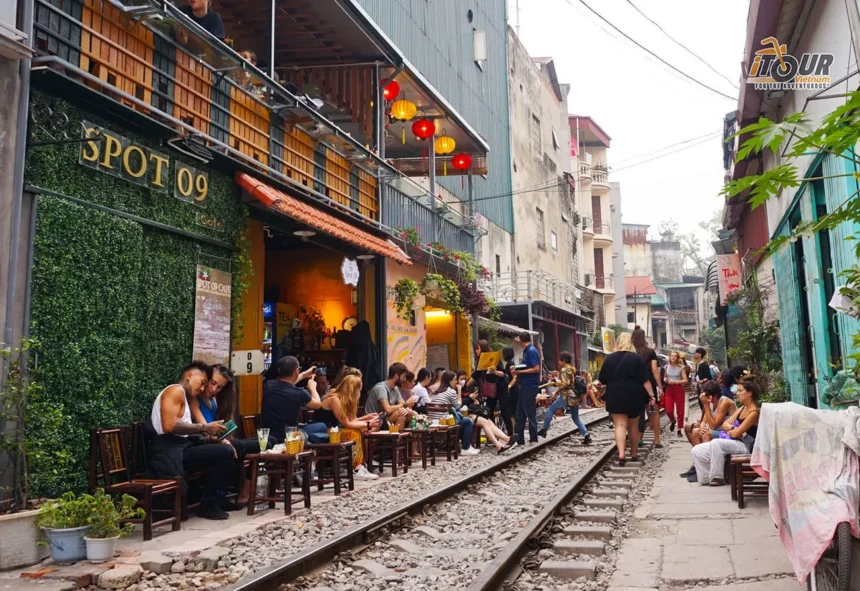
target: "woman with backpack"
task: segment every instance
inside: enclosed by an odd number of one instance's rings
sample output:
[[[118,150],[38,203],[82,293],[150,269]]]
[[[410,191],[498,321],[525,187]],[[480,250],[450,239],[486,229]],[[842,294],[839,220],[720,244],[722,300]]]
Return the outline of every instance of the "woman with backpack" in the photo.
[[[584,381],[577,379],[576,369],[572,364],[572,355],[565,351],[558,356],[561,367],[559,371],[559,378],[552,383],[558,387],[557,397],[547,410],[542,429],[538,431],[538,437],[546,437],[553,417],[556,411],[564,407],[571,417],[575,425],[583,436],[583,445],[591,444],[591,437],[586,427],[579,416],[580,397],[586,393]]]

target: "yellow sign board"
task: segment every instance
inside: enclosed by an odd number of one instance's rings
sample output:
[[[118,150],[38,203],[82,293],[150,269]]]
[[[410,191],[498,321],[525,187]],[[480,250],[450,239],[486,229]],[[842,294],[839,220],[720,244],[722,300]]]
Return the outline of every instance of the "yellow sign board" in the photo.
[[[482,352],[476,370],[481,371],[496,368],[501,361],[502,357],[502,351],[497,351],[493,352]]]

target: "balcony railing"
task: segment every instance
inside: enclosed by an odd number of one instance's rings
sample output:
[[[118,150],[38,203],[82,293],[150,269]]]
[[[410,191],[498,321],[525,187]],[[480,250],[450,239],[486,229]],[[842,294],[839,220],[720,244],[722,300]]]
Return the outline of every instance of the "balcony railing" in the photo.
[[[592,177],[592,169],[589,163],[583,162],[579,162],[579,170],[580,178],[584,180],[590,180]]]
[[[576,314],[580,314],[580,302],[581,292],[577,287],[542,271],[525,270],[516,273],[510,272],[500,274],[488,280],[481,280],[479,287],[490,297],[500,304],[517,303],[524,303],[534,301],[543,301],[560,309]]]
[[[584,232],[590,234],[594,234],[594,227],[593,220],[588,217],[581,217],[581,227]]]
[[[608,290],[613,289],[613,274],[600,276],[596,276],[594,270],[587,270],[584,275],[584,286],[593,289],[606,289]]]
[[[128,0],[125,6],[117,0],[37,0],[33,33],[37,58],[33,64],[46,66],[105,95],[214,152],[220,152],[357,217],[378,225],[377,173],[388,165],[315,110],[308,98],[295,95],[246,62],[241,57],[180,13],[173,5],[159,1]]]
[[[599,223],[593,223],[593,232],[597,235],[611,236],[611,228],[610,224],[601,222]]]
[[[423,244],[439,242],[448,248],[474,254],[475,240],[482,232],[471,218],[461,213],[453,206],[441,203],[436,199],[434,210],[434,198],[429,192],[406,177],[401,176],[383,183],[381,187],[382,197],[383,224],[393,230],[397,228],[413,228],[417,230]],[[462,207],[466,204],[456,204]]]
[[[608,171],[595,168],[592,168],[591,175],[592,182],[595,184],[605,185],[608,186]]]

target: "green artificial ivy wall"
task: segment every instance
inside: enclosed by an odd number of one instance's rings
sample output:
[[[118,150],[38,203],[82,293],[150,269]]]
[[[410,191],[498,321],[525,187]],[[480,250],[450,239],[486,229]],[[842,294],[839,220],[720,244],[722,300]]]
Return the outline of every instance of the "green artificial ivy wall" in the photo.
[[[42,402],[61,409],[67,419],[61,430],[35,420],[28,423],[28,440],[52,438],[65,461],[32,466],[33,494],[54,497],[66,490],[82,491],[87,487],[89,427],[112,427],[148,418],[157,393],[177,380],[179,371],[192,357],[195,296],[195,265],[201,264],[233,272],[235,302],[251,271],[241,248],[238,252],[167,232],[57,197],[39,194],[32,283],[31,334],[39,343],[39,378],[44,389]],[[209,169],[209,194],[203,208],[174,198],[171,185],[164,194],[79,165],[80,143],[30,147],[26,170],[26,183],[241,247],[248,216],[230,174]],[[82,119],[96,123],[139,144],[170,155],[172,184],[175,161],[183,157],[151,138],[138,134],[56,98],[35,94],[32,100],[31,142],[80,137]],[[197,226],[195,214],[201,210],[224,223],[223,233]]]

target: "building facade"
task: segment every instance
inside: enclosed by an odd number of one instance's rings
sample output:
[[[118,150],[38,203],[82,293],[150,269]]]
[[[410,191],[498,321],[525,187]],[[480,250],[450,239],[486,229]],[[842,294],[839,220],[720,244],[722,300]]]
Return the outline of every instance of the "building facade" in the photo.
[[[617,323],[615,305],[615,283],[612,254],[613,240],[608,155],[611,139],[599,125],[590,117],[571,115],[568,120],[575,153],[577,208],[581,228],[582,244],[579,269],[579,284],[592,293],[590,300],[594,309],[595,322],[601,327]]]
[[[826,407],[822,399],[835,368],[843,367],[852,349],[852,338],[860,329],[860,322],[827,306],[833,294],[846,281],[839,274],[856,263],[852,239],[858,229],[849,222],[842,223],[834,230],[807,234],[784,245],[768,259],[758,257],[753,253],[771,239],[790,235],[799,224],[817,221],[840,206],[858,190],[854,153],[843,155],[810,152],[793,161],[803,178],[825,179],[801,182],[798,187],[786,187],[763,207],[752,210],[746,203],[749,195],[742,194],[728,201],[722,218],[728,236],[743,262],[742,273],[745,281],[764,281],[770,276],[775,279],[777,300],[773,308],[778,312],[785,379],[792,401],[814,407]],[[857,61],[858,10],[856,2],[840,3],[813,3],[808,10],[800,10],[792,3],[763,3],[755,3],[750,10],[744,54],[744,70],[748,71],[764,41],[772,36],[786,44],[787,53],[799,58],[805,54],[826,53],[834,57],[829,76],[843,88],[857,88],[858,76],[853,64]],[[781,89],[760,92],[750,83],[741,88],[736,118],[738,129],[755,122],[762,115],[778,121],[788,114],[803,111],[809,120],[817,123],[846,100],[844,95],[816,89]],[[728,166],[728,178],[737,179],[771,169],[781,163],[781,155],[768,150]]]

